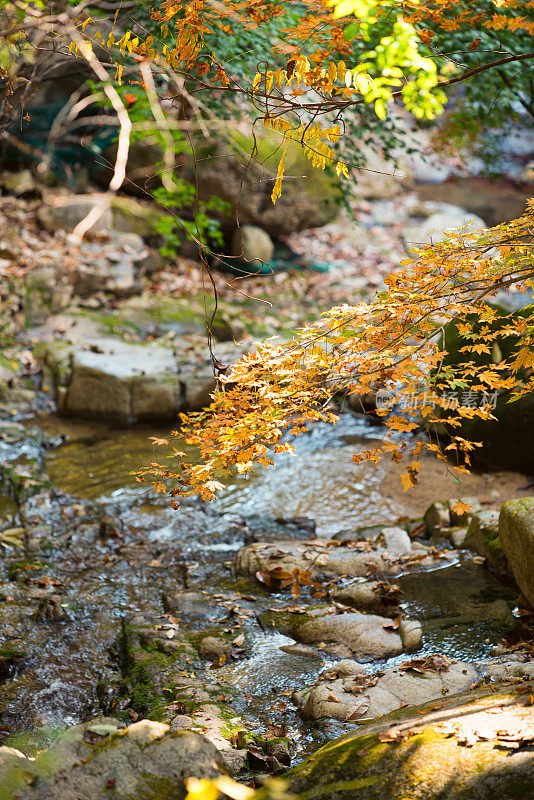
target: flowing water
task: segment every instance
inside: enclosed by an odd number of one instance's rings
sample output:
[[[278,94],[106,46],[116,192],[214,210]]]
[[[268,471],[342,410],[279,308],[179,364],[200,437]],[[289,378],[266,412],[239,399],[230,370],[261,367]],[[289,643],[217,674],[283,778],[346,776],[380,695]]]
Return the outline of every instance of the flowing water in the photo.
[[[139,429],[119,431],[50,418],[42,427],[61,444],[48,450],[45,468],[57,493],[51,502],[30,501],[26,513],[40,522],[40,535],[48,541],[47,558],[17,565],[0,587],[7,602],[0,604],[6,638],[28,650],[22,666],[13,670],[0,693],[0,727],[6,740],[34,751],[55,735],[55,730],[103,712],[108,686],[121,683],[114,648],[122,617],[137,611],[161,613],[161,593],[188,585],[209,592],[231,591],[251,613],[244,624],[251,643],[251,657],[217,669],[217,680],[223,679],[248,695],[251,710],[266,721],[283,721],[305,751],[341,729],[332,725],[325,730],[303,723],[291,707],[289,694],[313,681],[329,661],[279,649],[292,641],[276,632],[262,630],[253,613],[279,601],[287,602],[287,596],[272,595],[234,575],[235,552],[244,545],[249,527],[285,534],[276,517],[307,517],[316,521],[317,533],[324,536],[378,522],[392,523],[407,510],[400,493],[389,492],[386,467],[352,462],[352,455],[378,439],[381,429],[347,413],[335,427],[320,424],[296,442],[295,454],[276,456],[276,467],[234,482],[211,507],[190,499],[175,512],[130,474],[159,455],[147,437],[156,431]],[[455,658],[484,659],[511,623],[514,593],[468,557],[459,557],[458,564],[430,573],[411,574],[400,578],[405,613],[424,622],[424,653],[441,652]],[[45,623],[35,620],[35,605],[51,581],[59,597],[62,617]],[[111,515],[118,528],[112,537],[101,537],[102,518]]]

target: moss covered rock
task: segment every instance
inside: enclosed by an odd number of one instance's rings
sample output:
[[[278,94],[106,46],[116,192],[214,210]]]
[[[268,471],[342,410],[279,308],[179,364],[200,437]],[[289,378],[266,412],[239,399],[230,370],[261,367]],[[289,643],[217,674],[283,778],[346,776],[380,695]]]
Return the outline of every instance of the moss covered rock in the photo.
[[[202,644],[209,630],[193,631],[178,624],[175,617],[164,615],[137,615],[123,623],[122,648],[123,694],[130,699],[130,707],[137,713],[168,724],[174,729],[192,729],[204,735],[218,750],[229,771],[236,775],[244,768],[247,753],[235,748],[239,732],[247,732],[247,727],[241,715],[232,705],[236,693],[233,687],[223,684],[203,671],[197,650],[202,650]],[[233,638],[235,634],[229,634],[228,639]]]
[[[498,692],[487,688],[459,695],[444,702],[432,702],[414,708],[402,709],[365,725],[324,747],[286,775],[292,791],[302,793],[302,797],[325,798],[332,800],[478,800],[487,800],[492,797],[513,800],[534,800],[534,753],[527,743],[534,738],[534,718],[531,707],[523,704],[525,695],[504,691]]]
[[[253,159],[251,155],[254,145],[253,138],[232,130],[223,139],[200,145],[196,150],[196,165],[199,194],[202,200],[216,196],[231,204],[233,212],[228,219],[235,220],[236,211],[241,223],[255,225],[265,230],[274,238],[299,230],[323,225],[333,220],[339,211],[341,194],[335,179],[325,172],[314,168],[298,144],[290,144],[285,159],[285,174],[290,177],[284,181],[282,193],[274,206],[271,196],[280,157],[280,140],[266,136],[255,140],[259,152]]]
[[[203,735],[190,731],[173,732],[166,725],[148,720],[142,720],[125,728],[117,719],[102,719],[70,728],[48,749],[32,761],[15,753],[0,753],[0,763],[3,767],[0,797],[10,800],[15,797],[26,800],[99,800],[112,797],[116,800],[183,800],[186,793],[184,781],[191,776],[213,779],[226,772],[214,746]]]
[[[485,557],[489,566],[494,569],[503,573],[506,569],[506,558],[503,552],[500,540],[499,531],[499,511],[487,510],[474,514],[470,521],[466,537],[463,544],[467,548]]]
[[[501,509],[499,519],[500,542],[510,565],[516,581],[529,603],[534,607],[534,496],[510,501],[504,504]]]

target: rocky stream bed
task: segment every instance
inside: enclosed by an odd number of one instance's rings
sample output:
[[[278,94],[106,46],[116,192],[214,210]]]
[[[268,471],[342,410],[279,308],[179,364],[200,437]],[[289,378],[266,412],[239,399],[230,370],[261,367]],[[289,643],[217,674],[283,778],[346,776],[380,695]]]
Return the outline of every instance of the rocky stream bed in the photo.
[[[515,474],[472,475],[462,487],[432,462],[427,463],[428,483],[406,500],[391,469],[354,468],[349,456],[380,433],[376,426],[347,413],[335,429],[319,425],[300,441],[295,457],[280,456],[276,468],[248,481],[237,481],[215,506],[191,500],[173,512],[166,499],[137,483],[130,472],[152,456],[146,429],[117,430],[47,417],[1,424],[3,527],[20,539],[18,548],[5,543],[1,560],[0,735],[7,748],[0,749],[4,797],[182,797],[184,776],[213,777],[222,770],[258,784],[269,774],[281,774],[341,735],[334,763],[322,775],[323,750],[288,775],[303,797],[311,785],[348,783],[338,797],[400,797],[399,789],[370,779],[364,768],[336,773],[352,752],[369,751],[353,737],[374,735],[380,750],[392,723],[370,723],[423,705],[424,719],[458,694],[457,703],[485,703],[504,681],[499,708],[517,705],[526,695],[509,694],[534,676],[528,650],[513,651],[513,633],[521,623],[513,580],[482,549],[494,532],[496,511],[504,501],[530,493],[528,479]],[[445,503],[457,496],[470,496],[475,518],[456,519]],[[473,772],[471,745],[463,754],[464,773]],[[522,752],[515,762],[532,771],[532,758]],[[398,748],[415,733],[398,733],[391,739]],[[114,741],[119,749],[114,757],[101,743]],[[139,775],[152,775],[146,789],[140,790]],[[439,485],[444,504],[431,504]],[[530,789],[509,797],[534,797]]]

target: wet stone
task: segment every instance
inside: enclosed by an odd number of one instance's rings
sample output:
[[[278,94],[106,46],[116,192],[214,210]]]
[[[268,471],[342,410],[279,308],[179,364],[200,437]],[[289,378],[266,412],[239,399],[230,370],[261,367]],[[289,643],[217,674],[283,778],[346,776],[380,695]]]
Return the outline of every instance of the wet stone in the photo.
[[[234,690],[226,684],[218,683],[212,674],[204,673],[199,657],[218,658],[229,651],[230,644],[212,636],[199,637],[199,633],[183,631],[172,615],[136,615],[124,624],[122,650],[123,692],[135,713],[151,716],[163,721],[176,731],[191,729],[202,733],[222,752],[229,756],[226,763],[237,769],[241,762],[240,757],[234,756],[233,731],[246,730],[246,725],[241,715],[233,706]],[[191,641],[199,641],[196,647]]]
[[[404,633],[410,651],[419,647],[421,640],[421,626],[414,621],[397,630],[391,620],[376,615],[357,612],[342,614],[332,613],[333,607],[324,606],[320,607],[309,607],[304,614],[285,611],[278,611],[267,612],[260,617],[264,625],[273,627],[298,641],[308,644],[320,643],[328,645],[324,650],[342,658],[347,655],[363,661],[371,661],[396,656],[407,650],[402,637]]]
[[[389,530],[390,542],[396,541],[395,548],[401,548],[405,553],[391,552],[377,542],[361,541],[354,547],[350,543],[332,547],[328,540],[315,540],[304,542],[291,540],[274,542],[262,542],[249,545],[239,550],[236,560],[236,567],[238,574],[257,578],[276,590],[278,585],[276,580],[266,581],[264,577],[274,570],[274,578],[279,570],[291,575],[295,570],[305,571],[316,579],[333,576],[364,577],[379,575],[395,575],[411,569],[435,566],[437,561],[432,551],[421,544],[412,545],[406,533],[397,528]],[[437,557],[443,561],[452,560],[452,555],[445,552]],[[403,534],[401,543],[399,533]]]
[[[163,605],[166,612],[179,617],[182,624],[192,624],[203,621],[223,620],[228,614],[227,609],[212,600],[205,594],[199,591],[170,591],[163,594]]]
[[[384,616],[397,616],[399,612],[399,605],[402,595],[400,588],[396,584],[384,581],[363,581],[357,580],[344,585],[336,587],[329,592],[331,598],[336,601],[359,610],[371,610]]]

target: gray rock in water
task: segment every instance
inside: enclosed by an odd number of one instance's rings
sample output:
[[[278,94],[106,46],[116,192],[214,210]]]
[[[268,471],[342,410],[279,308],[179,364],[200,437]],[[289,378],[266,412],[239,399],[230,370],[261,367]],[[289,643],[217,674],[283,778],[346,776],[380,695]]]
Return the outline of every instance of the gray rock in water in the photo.
[[[393,555],[406,555],[412,552],[412,546],[410,538],[406,531],[402,528],[398,527],[387,527],[382,530],[380,536],[383,538],[386,550]]]
[[[388,713],[406,705],[414,705],[447,695],[465,691],[477,678],[477,672],[473,665],[465,662],[453,662],[439,670],[424,668],[413,671],[394,668],[387,669],[378,677],[368,674],[360,667],[360,671],[334,677],[333,670],[328,670],[323,673],[314,687],[295,693],[294,698],[304,717],[315,719],[328,717],[342,721],[371,719]]]
[[[288,615],[283,612],[278,615],[274,612],[270,618],[274,626],[284,633],[305,644],[323,643],[331,643],[335,646],[342,645],[344,650],[360,661],[368,661],[389,658],[403,652],[404,647],[400,633],[394,630],[394,624],[388,619],[377,615],[355,612],[344,614],[329,614],[330,607],[314,608],[309,608],[305,614]]]
[[[124,728],[120,721],[113,719],[102,719],[70,728],[47,750],[43,752],[33,761],[19,757],[11,763],[13,793],[26,800],[105,800],[112,796],[118,799],[173,797],[181,800],[186,794],[184,780],[191,776],[213,779],[226,772],[217,749],[203,735],[190,731],[171,731],[168,725],[150,720],[142,720]]]
[[[48,343],[45,362],[53,374],[59,413],[66,416],[108,420],[122,425],[145,421],[173,420],[181,409],[200,409],[210,402],[210,394],[216,386],[211,364],[205,353],[180,352],[157,342],[143,343],[128,343],[115,338],[93,336],[82,346],[70,346],[63,343]],[[226,345],[226,350],[218,354],[230,361],[236,359],[240,351],[234,345]]]
[[[422,641],[422,626],[420,622],[416,620],[410,620],[404,619],[400,622],[398,630],[403,643],[404,649],[407,653],[414,653],[421,647]]]
[[[534,607],[534,497],[528,497],[509,501],[502,506],[499,517],[500,542],[507,558],[517,583],[529,603]]]
[[[418,567],[435,565],[435,561],[424,546],[414,547],[410,544],[410,552],[403,555],[392,553],[377,543],[370,543],[362,550],[348,546],[329,547],[327,541],[318,539],[311,542],[303,542],[292,540],[269,543],[259,542],[244,547],[237,554],[236,567],[239,574],[255,577],[260,573],[260,578],[274,589],[278,588],[276,580],[267,581],[269,570],[279,568],[288,573],[292,573],[294,569],[304,570],[319,579],[323,576],[368,577],[376,575],[394,575],[409,568],[409,559],[412,553],[422,557],[417,563]],[[408,543],[403,539],[402,548]],[[444,560],[449,557],[444,553]],[[400,541],[396,546],[401,547]],[[406,558],[408,563],[403,563]],[[393,545],[393,537],[390,540]]]
[[[177,592],[165,592],[163,596],[163,604],[165,612],[178,616],[182,625],[207,620],[220,620],[228,616],[228,610],[201,592],[197,591],[179,591]]]
[[[71,378],[63,401],[59,406],[59,412],[68,416],[114,419],[123,423],[153,419],[173,419],[181,405],[176,360],[171,349],[157,345],[132,344],[112,339],[103,339],[93,344],[93,350],[78,349],[73,352],[71,360]]]
[[[330,592],[330,596],[335,600],[358,609],[363,609],[375,606],[379,604],[381,600],[380,582],[376,581],[366,581],[362,582],[356,582]]]

